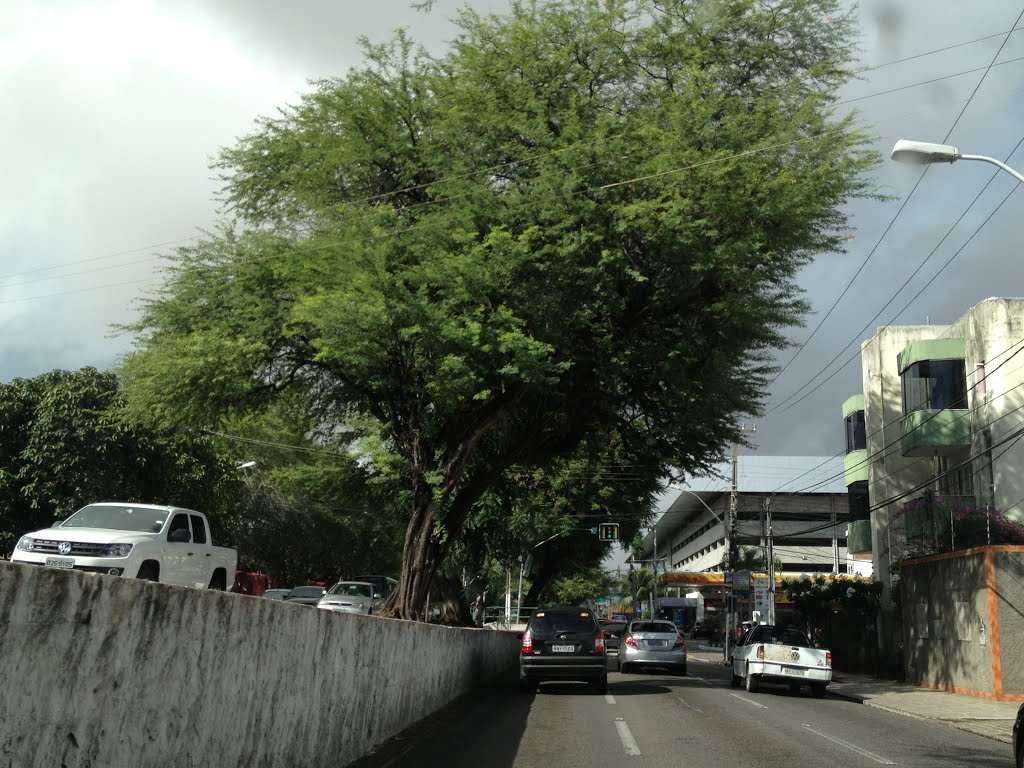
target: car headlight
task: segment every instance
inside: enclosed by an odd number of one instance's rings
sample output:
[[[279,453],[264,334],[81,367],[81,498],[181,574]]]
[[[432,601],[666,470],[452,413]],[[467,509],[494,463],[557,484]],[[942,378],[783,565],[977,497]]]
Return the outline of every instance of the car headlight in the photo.
[[[19,541],[17,545],[17,550],[28,551],[32,551],[34,548],[35,540],[28,536],[23,536]]]
[[[133,545],[128,543],[120,543],[118,544],[111,544],[104,546],[100,553],[100,557],[124,557],[130,554]]]

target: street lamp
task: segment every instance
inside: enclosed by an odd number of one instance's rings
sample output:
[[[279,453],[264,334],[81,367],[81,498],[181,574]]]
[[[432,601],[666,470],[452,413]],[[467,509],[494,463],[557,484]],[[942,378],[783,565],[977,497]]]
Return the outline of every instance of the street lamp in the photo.
[[[958,160],[972,160],[990,163],[1011,174],[1019,181],[1024,182],[1024,176],[1001,161],[987,156],[962,154],[957,147],[946,145],[900,139],[895,144],[891,153],[891,159],[903,163],[915,165],[925,165],[937,163],[952,163]]]

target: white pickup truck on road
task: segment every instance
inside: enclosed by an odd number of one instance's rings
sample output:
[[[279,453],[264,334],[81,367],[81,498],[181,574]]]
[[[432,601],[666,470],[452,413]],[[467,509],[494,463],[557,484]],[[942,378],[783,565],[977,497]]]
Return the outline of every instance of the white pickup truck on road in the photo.
[[[750,629],[734,649],[732,657],[732,686],[738,688],[743,681],[748,692],[756,692],[763,680],[787,684],[794,693],[803,685],[808,685],[814,698],[823,698],[832,677],[831,651],[811,647],[806,635],[799,630],[768,625],[758,625]]]
[[[171,506],[110,502],[88,504],[56,526],[21,536],[10,559],[16,562],[135,578],[182,586],[223,590],[233,585],[237,561],[236,550],[211,545],[207,517],[198,511]]]

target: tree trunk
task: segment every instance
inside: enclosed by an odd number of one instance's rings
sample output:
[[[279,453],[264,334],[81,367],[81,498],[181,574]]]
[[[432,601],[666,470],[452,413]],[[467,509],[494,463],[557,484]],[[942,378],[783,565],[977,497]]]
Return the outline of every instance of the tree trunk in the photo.
[[[430,603],[439,604],[440,610],[439,623],[446,625],[468,627],[474,625],[473,618],[464,591],[464,586],[460,578],[440,571],[435,577],[430,593]]]
[[[426,608],[434,576],[440,567],[443,556],[441,543],[435,535],[434,505],[432,491],[423,477],[417,479],[413,497],[413,503],[403,549],[403,561],[395,601],[387,613],[397,618],[421,621],[427,619]]]

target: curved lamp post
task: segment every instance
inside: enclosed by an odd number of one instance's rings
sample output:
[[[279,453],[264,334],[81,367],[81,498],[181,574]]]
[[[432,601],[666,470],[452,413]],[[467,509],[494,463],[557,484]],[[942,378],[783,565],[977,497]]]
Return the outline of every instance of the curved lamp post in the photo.
[[[895,144],[891,153],[891,159],[900,162],[913,165],[925,165],[939,163],[952,163],[958,160],[972,160],[990,163],[1011,174],[1019,181],[1024,182],[1023,175],[999,160],[986,156],[961,154],[958,148],[950,145],[928,143],[901,139]]]

